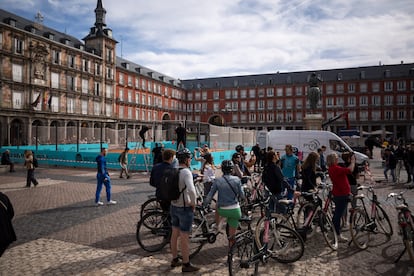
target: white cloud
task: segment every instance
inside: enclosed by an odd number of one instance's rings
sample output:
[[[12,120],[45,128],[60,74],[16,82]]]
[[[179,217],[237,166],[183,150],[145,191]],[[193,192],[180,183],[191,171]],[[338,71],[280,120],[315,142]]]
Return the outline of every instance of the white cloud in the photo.
[[[130,60],[171,76],[182,79],[243,74],[252,74],[347,67],[375,65],[380,61],[387,64],[403,61],[413,62],[414,30],[414,2],[410,0],[387,1],[383,0],[328,0],[249,0],[227,1],[215,0],[207,1],[185,0],[166,1],[162,0],[102,0],[104,7],[107,11],[106,22],[114,32],[114,37],[121,42],[118,46],[118,54]],[[95,19],[94,11],[97,0],[58,0],[38,1],[4,0],[8,9],[19,14],[24,10],[28,13],[40,7],[52,22],[68,28],[68,33],[81,39],[93,24]]]

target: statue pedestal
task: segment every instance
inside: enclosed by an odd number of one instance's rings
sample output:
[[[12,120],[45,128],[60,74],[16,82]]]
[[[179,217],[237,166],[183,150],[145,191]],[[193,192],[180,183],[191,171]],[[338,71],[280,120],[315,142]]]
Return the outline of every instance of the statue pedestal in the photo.
[[[322,125],[323,119],[322,114],[306,114],[306,115],[304,118],[305,125],[305,129],[310,130],[322,130]]]

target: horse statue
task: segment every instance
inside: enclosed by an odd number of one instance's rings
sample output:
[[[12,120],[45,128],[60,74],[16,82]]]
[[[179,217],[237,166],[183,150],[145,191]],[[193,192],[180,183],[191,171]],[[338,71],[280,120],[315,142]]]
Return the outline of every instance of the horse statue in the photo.
[[[321,79],[316,76],[316,73],[312,73],[312,74],[309,80],[309,87],[307,95],[307,99],[309,102],[311,111],[314,112],[312,111],[316,110],[318,104],[321,99],[321,92],[319,87],[318,85],[320,81],[321,83]]]

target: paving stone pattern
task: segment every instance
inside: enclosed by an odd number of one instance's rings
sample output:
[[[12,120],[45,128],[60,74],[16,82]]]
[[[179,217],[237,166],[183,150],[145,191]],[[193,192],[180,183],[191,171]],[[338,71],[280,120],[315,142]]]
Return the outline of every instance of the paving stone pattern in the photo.
[[[169,265],[171,257],[168,247],[154,255],[141,250],[135,239],[135,231],[141,204],[155,191],[148,183],[148,176],[140,173],[134,174],[131,179],[119,179],[119,171],[112,171],[112,187],[113,199],[118,201],[118,205],[95,207],[94,202],[96,183],[94,170],[50,167],[36,169],[36,175],[40,184],[35,188],[25,188],[25,170],[18,167],[16,173],[0,173],[0,190],[9,196],[14,206],[15,212],[14,224],[18,239],[0,259],[0,275],[172,275],[181,274],[181,268],[170,269]],[[392,191],[401,191],[405,187],[401,184],[393,185],[376,182],[376,190],[394,225],[394,234],[389,241],[379,235],[374,236],[371,247],[364,251],[359,251],[354,245],[341,244],[337,252],[331,251],[326,245],[321,235],[317,234],[306,242],[305,254],[298,262],[291,264],[281,264],[271,260],[264,266],[260,266],[259,275],[414,275],[414,267],[405,254],[398,264],[393,263],[403,248],[396,222],[396,211],[392,202],[385,202],[386,195]],[[207,244],[191,262],[202,268],[196,275],[228,275],[226,263],[227,251],[227,241],[221,234],[215,244]],[[371,167],[375,180],[380,181],[383,177],[380,161],[373,161]],[[409,190],[406,195],[414,209],[414,190]],[[101,197],[105,201],[104,188]],[[407,179],[404,173],[401,179]],[[349,236],[348,231],[343,234]]]

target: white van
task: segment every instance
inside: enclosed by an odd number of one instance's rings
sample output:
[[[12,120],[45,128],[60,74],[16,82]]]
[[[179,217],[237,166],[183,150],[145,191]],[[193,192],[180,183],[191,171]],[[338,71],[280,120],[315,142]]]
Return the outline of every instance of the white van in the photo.
[[[357,164],[361,165],[368,161],[368,156],[364,154],[354,151],[338,136],[334,133],[328,131],[308,130],[273,130],[269,131],[259,131],[257,134],[257,143],[259,143],[260,148],[272,147],[275,151],[279,151],[281,155],[285,154],[285,145],[290,144],[298,150],[298,155],[303,161],[310,152],[317,152],[317,149],[325,145],[327,149],[324,155],[325,157],[331,153],[334,152],[338,153],[338,156],[341,157],[342,152],[354,152]]]

